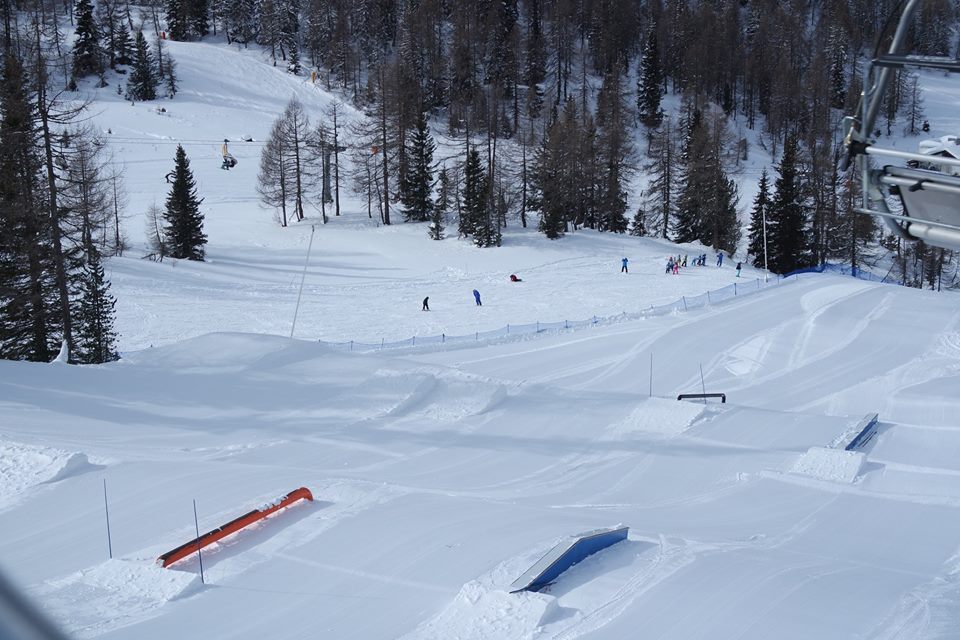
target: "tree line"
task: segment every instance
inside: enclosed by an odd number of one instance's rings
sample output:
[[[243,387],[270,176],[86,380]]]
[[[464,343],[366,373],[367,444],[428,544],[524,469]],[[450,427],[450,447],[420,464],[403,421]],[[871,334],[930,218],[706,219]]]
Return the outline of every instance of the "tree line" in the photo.
[[[658,236],[680,242],[696,241],[733,253],[740,241],[738,177],[754,139],[774,160],[766,193],[752,209],[768,213],[768,230],[780,235],[767,246],[770,267],[781,272],[838,259],[860,267],[882,250],[880,229],[869,219],[852,214],[858,189],[840,169],[842,147],[840,118],[854,109],[862,86],[861,65],[898,17],[897,1],[836,0],[816,3],[782,3],[771,0],[635,0],[508,0],[500,2],[453,0],[313,0],[305,2],[274,1],[278,14],[300,16],[287,22],[286,38],[327,86],[367,112],[364,125],[348,132],[357,187],[384,224],[392,224],[391,206],[401,205],[405,221],[430,221],[429,233],[435,237],[448,211],[456,214],[458,232],[484,246],[496,245],[505,224],[534,218],[539,229],[552,239],[580,228]],[[957,15],[952,1],[925,2],[909,38],[911,50],[924,55],[949,55]],[[897,73],[876,135],[889,135],[903,122],[908,133],[918,133],[923,114],[916,75]],[[252,25],[243,41],[275,47],[275,35],[248,2],[229,0],[209,14],[229,35],[238,23]],[[463,154],[424,165],[431,130],[463,143]],[[897,260],[902,264],[926,247],[897,245]],[[751,239],[762,231],[752,221],[744,230]],[[759,261],[757,244],[750,241],[750,260]],[[648,186],[642,194],[629,192],[637,181]],[[682,105],[667,114],[666,100]],[[281,57],[293,49],[280,46]]]
[[[109,155],[101,135],[85,125],[86,104],[72,92],[78,79],[90,76],[103,79],[103,63],[132,66],[128,90],[130,99],[152,99],[139,91],[155,87],[157,67],[139,30],[131,54],[121,45],[108,57],[101,45],[112,40],[99,32],[90,0],[79,0],[75,6],[50,3],[4,3],[0,77],[0,358],[49,362],[56,355],[72,363],[101,363],[118,359],[115,302],[103,265],[103,258],[122,255],[129,243],[122,225],[126,200],[122,173]],[[196,260],[204,259],[203,220],[189,162],[179,146],[168,180],[171,185],[164,212],[154,212],[153,228],[148,228],[148,243],[155,258],[172,257]],[[72,8],[76,34],[73,50],[63,48],[57,11]],[[97,5],[101,15],[124,10],[109,33],[120,33],[130,14],[129,7],[107,1]],[[164,67],[172,75],[172,61],[168,57]]]

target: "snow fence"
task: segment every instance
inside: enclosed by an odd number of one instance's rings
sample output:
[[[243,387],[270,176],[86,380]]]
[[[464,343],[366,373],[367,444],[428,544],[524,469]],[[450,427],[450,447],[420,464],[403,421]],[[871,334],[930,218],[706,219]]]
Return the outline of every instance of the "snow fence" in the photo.
[[[351,351],[366,352],[387,349],[429,347],[483,342],[488,343],[505,341],[548,332],[557,332],[599,325],[607,325],[621,322],[684,312],[725,302],[740,297],[753,294],[788,281],[796,281],[801,271],[787,276],[771,276],[769,280],[757,279],[752,282],[746,280],[694,296],[685,296],[673,302],[630,313],[626,312],[610,316],[594,316],[588,319],[530,323],[526,324],[509,324],[502,328],[459,335],[448,335],[416,336],[400,341],[361,342],[357,341],[336,342],[318,341],[330,347]]]

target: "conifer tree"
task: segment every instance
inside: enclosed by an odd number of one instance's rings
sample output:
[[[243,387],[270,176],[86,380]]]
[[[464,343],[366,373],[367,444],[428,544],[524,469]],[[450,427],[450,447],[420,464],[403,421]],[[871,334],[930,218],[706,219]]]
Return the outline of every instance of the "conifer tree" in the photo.
[[[41,176],[43,164],[35,122],[36,110],[23,67],[12,51],[7,52],[0,82],[0,230],[0,358],[37,361],[49,361],[57,352],[58,295],[54,274],[50,236],[37,194],[43,191]]]
[[[637,103],[639,120],[649,128],[654,128],[659,126],[663,119],[664,113],[661,107],[661,99],[663,94],[664,74],[660,61],[656,33],[655,29],[651,28],[644,50],[638,80],[638,99]]]
[[[209,34],[209,22],[210,4],[209,0],[189,0],[187,9],[189,28],[192,33],[196,38],[201,39]]]
[[[599,126],[598,141],[598,157],[600,168],[595,198],[598,211],[598,230],[622,233],[627,232],[628,222],[626,215],[627,204],[624,184],[629,168],[627,160],[631,152],[630,142],[627,133],[627,110],[621,86],[621,80],[617,70],[613,70],[605,74],[603,85],[598,99],[597,118]]]
[[[758,186],[758,192],[753,202],[750,220],[747,252],[752,258],[752,264],[759,268],[765,268],[764,259],[764,219],[769,216],[769,210],[771,205],[768,174],[764,167]]]
[[[166,86],[168,98],[173,98],[176,94],[178,90],[178,79],[176,73],[176,62],[168,55],[164,63],[164,81]]]
[[[643,207],[644,206],[639,206],[632,220],[632,224],[630,228],[629,235],[639,237],[647,236],[646,220],[647,214]]]
[[[451,209],[452,186],[449,180],[446,168],[441,169],[438,180],[439,186],[436,200],[431,209],[431,216],[428,235],[431,239],[440,240],[444,238],[445,222],[446,213]]]
[[[257,27],[258,23],[257,4],[254,0],[229,0],[226,17],[227,31],[228,38],[232,41],[246,45],[257,37],[258,31]]]
[[[116,347],[117,334],[114,328],[114,313],[115,300],[109,291],[109,283],[106,279],[99,253],[94,246],[90,248],[81,278],[81,290],[76,319],[74,356],[77,362],[87,364],[99,364],[120,359]]]
[[[114,43],[115,49],[114,53],[115,57],[115,63],[118,65],[132,65],[134,49],[134,43],[129,30],[126,25],[125,21],[121,20],[116,30]]]
[[[136,36],[133,68],[128,85],[128,92],[130,99],[142,101],[154,100],[157,96],[158,81],[153,58],[150,52],[145,38],[142,31],[138,31]]]
[[[416,128],[408,143],[408,158],[407,171],[403,181],[403,190],[401,194],[401,200],[404,207],[405,220],[414,222],[425,221],[431,218],[432,203],[431,198],[431,190],[433,182],[433,154],[436,146],[430,134],[425,114],[421,112],[418,118]]]
[[[666,239],[673,228],[676,208],[675,194],[678,188],[676,182],[680,172],[678,146],[675,129],[668,117],[663,126],[653,132],[649,153],[652,159],[645,167],[651,176],[646,200],[648,217],[645,225],[647,233]]]
[[[175,258],[204,261],[207,239],[203,231],[203,216],[199,208],[202,200],[197,197],[195,181],[185,151],[179,144],[175,156],[175,165],[172,185],[166,201],[165,214],[169,255]]]
[[[76,36],[73,49],[73,78],[81,78],[93,75],[102,75],[103,69],[104,57],[100,42],[99,27],[94,16],[93,6],[89,0],[79,0],[75,8],[76,26]]]
[[[803,267],[808,266],[810,262],[806,220],[801,180],[799,172],[798,143],[796,134],[790,134],[786,140],[778,170],[779,175],[775,183],[774,195],[768,214],[768,253],[770,270],[780,274],[786,274]]]
[[[674,240],[678,243],[687,243],[699,240],[704,234],[707,205],[712,196],[709,192],[711,186],[710,163],[707,152],[709,144],[709,137],[702,113],[698,108],[692,107],[692,111],[688,112],[686,123],[686,135],[682,156],[683,165],[680,179],[681,189],[678,195],[676,222],[674,230]]]
[[[179,41],[184,41],[188,39],[190,30],[189,6],[187,0],[166,0],[166,17],[168,37],[172,40]]]
[[[734,252],[739,238],[739,228],[737,217],[738,194],[735,183],[727,177],[723,164],[723,151],[725,140],[724,117],[722,113],[713,115],[712,126],[702,117],[694,116],[685,156],[687,160],[678,201],[676,241],[682,243],[697,241],[719,250]]]
[[[465,182],[462,215],[469,221],[468,226],[477,246],[484,247],[499,245],[500,241],[499,233],[494,227],[489,204],[489,179],[482,166],[479,154],[475,148],[470,150],[465,170]]]

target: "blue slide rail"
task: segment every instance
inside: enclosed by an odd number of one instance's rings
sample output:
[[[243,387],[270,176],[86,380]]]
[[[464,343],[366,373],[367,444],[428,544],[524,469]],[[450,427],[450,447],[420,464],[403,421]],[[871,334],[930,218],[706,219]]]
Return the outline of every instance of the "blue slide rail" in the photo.
[[[872,414],[867,414],[858,424],[856,429],[857,433],[853,439],[845,446],[845,450],[851,451],[864,447],[876,434],[878,423],[878,414],[874,413]]]
[[[558,544],[514,582],[510,585],[510,593],[516,593],[522,591],[538,591],[552,583],[565,571],[589,556],[627,538],[628,527],[622,526],[617,528],[595,530],[573,536]]]

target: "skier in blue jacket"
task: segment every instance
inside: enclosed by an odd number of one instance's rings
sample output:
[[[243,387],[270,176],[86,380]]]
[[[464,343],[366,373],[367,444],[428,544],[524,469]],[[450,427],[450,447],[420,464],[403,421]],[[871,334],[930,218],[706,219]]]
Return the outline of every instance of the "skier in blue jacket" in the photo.
[[[624,273],[628,273],[628,258],[624,257],[622,259],[622,265],[621,272]]]
[[[476,306],[482,306],[480,294],[478,290],[474,289],[473,293],[475,300]]]

